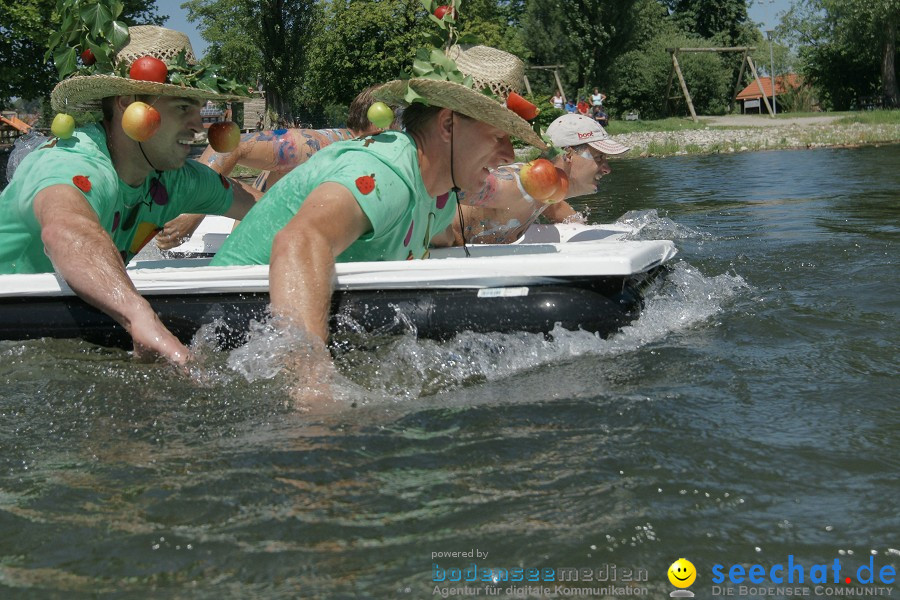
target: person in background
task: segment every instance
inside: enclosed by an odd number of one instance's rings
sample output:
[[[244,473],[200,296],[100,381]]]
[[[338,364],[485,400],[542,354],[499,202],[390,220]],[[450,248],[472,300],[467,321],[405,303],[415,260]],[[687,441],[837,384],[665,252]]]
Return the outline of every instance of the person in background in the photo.
[[[551,100],[553,107],[560,110],[564,110],[564,100],[561,91],[557,90]]]
[[[576,106],[576,113],[587,117],[590,113],[590,105],[585,101],[584,97],[580,97]]]
[[[599,124],[603,127],[606,127],[608,124],[608,115],[604,110],[602,106],[592,106],[592,118]]]
[[[566,112],[572,114],[576,113],[576,105],[574,101],[575,100],[570,99],[565,102],[564,108]]]
[[[119,322],[133,338],[136,355],[159,355],[178,365],[186,362],[190,355],[186,347],[167,329],[127,276],[125,265],[165,223],[183,212],[219,214],[241,219],[254,204],[255,193],[187,158],[195,134],[203,131],[200,110],[205,100],[226,101],[243,97],[192,87],[132,79],[115,75],[73,76],[62,80],[51,93],[52,108],[61,112],[103,111],[102,122],[79,127],[66,139],[56,138],[25,157],[0,197],[0,273],[43,273],[56,271],[79,297]],[[163,60],[182,50],[189,64],[196,63],[186,34],[155,26],[130,27],[130,41],[116,53],[115,64],[126,69],[138,57],[149,56]],[[145,142],[134,141],[123,129],[123,113],[137,98],[153,106],[160,116],[159,129]]]
[[[602,107],[603,102],[606,98],[606,95],[602,94],[597,87],[593,87],[593,92],[591,96],[591,102],[592,106],[597,107]]]
[[[584,217],[564,201],[554,204],[545,204],[524,195],[519,180],[519,173],[522,163],[500,167],[492,171],[484,186],[469,199],[464,192],[461,197],[461,218],[453,222],[450,228],[433,241],[436,246],[491,243],[509,243],[518,239],[540,216],[552,223],[584,222]],[[621,154],[630,149],[610,139],[606,131],[589,118],[579,115],[563,115],[552,122],[546,132],[552,143],[563,151],[552,162],[565,171],[569,179],[567,199],[596,193],[600,179],[611,172],[606,156]]]
[[[237,165],[263,170],[252,186],[263,193],[294,168],[306,162],[313,154],[335,142],[378,133],[383,131],[370,123],[366,115],[369,107],[375,102],[371,92],[378,86],[370,86],[357,95],[350,105],[346,129],[286,129],[243,134],[239,146],[231,153],[218,153],[209,146],[198,160],[220,174],[229,175]],[[167,223],[156,237],[157,246],[162,250],[168,250],[179,246],[195,231],[205,216],[185,214]]]

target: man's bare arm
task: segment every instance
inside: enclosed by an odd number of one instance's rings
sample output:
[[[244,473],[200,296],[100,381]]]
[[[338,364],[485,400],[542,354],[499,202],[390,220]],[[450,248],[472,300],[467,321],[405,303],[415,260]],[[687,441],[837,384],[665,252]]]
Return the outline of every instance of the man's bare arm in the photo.
[[[148,303],[138,292],[127,274],[121,257],[108,233],[102,228],[96,214],[81,193],[72,186],[62,184],[44,188],[35,198],[33,206],[36,217],[41,226],[41,236],[47,254],[57,271],[80,298],[109,315],[124,327],[132,337],[136,354],[157,353],[175,364],[184,364],[190,356],[186,347],[164,326]]]
[[[328,319],[335,269],[335,258],[360,237],[371,229],[371,224],[348,189],[336,183],[325,183],[316,188],[306,199],[298,212],[274,238],[270,263],[270,299],[273,313],[301,327],[324,341],[328,339]]]

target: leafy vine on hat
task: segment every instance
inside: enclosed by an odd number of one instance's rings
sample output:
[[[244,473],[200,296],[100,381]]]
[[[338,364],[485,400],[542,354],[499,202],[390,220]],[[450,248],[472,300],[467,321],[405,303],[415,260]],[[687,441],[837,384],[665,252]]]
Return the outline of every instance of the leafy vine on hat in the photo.
[[[545,144],[526,121],[509,107],[507,101],[515,86],[510,81],[517,71],[519,80],[524,72],[524,64],[516,57],[503,51],[485,46],[464,47],[476,39],[470,35],[460,35],[456,25],[460,12],[461,0],[446,0],[447,4],[437,5],[436,0],[419,0],[439,29],[426,39],[431,46],[417,50],[410,72],[404,78],[386,83],[374,92],[375,98],[390,104],[406,104],[419,103],[451,109],[455,112],[492,125],[539,148],[544,148]],[[461,68],[463,59],[468,60],[469,74]]]
[[[249,95],[249,88],[228,79],[220,74],[221,66],[200,63],[196,60],[187,35],[173,30],[155,26],[136,26],[130,28],[116,19],[124,9],[120,0],[58,0],[57,9],[62,17],[62,27],[49,38],[46,59],[52,56],[61,80],[51,94],[51,105],[60,113],[53,121],[61,125],[51,131],[63,140],[73,134],[75,121],[68,112],[88,113],[90,120],[95,120],[102,98],[128,95],[171,96],[203,100],[238,101]],[[141,142],[152,137],[159,125],[159,114],[153,107],[141,102],[136,102],[126,109],[127,117],[123,118],[123,129],[132,139]]]

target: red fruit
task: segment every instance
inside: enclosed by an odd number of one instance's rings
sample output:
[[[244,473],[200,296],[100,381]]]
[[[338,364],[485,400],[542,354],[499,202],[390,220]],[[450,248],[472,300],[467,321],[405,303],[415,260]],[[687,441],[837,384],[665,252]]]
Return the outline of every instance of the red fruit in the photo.
[[[143,102],[138,101],[130,104],[123,113],[122,120],[122,127],[125,133],[132,139],[139,142],[144,142],[151,138],[156,132],[160,126],[161,118],[159,112],[151,106]]]
[[[77,175],[73,177],[73,182],[75,186],[83,192],[86,193],[90,192],[92,185],[87,176]]]
[[[458,13],[455,8],[454,8],[449,5],[441,5],[436,8],[434,12],[434,16],[439,19],[443,19],[449,12],[452,19],[456,20]]]
[[[82,63],[86,66],[90,66],[96,63],[96,58],[91,49],[87,48],[80,55]]]
[[[559,178],[559,184],[556,192],[542,202],[548,204],[554,204],[564,200],[567,194],[569,186],[569,179],[564,170],[557,167],[557,174]]]
[[[525,192],[537,200],[542,201],[546,200],[555,194],[559,186],[559,176],[556,168],[549,160],[543,159],[537,159],[523,166],[520,170],[520,179]]]
[[[211,146],[216,152],[223,153],[227,153],[231,152],[237,148],[240,142],[240,130],[235,123],[229,121],[227,122],[218,122],[211,125],[207,132],[209,142]]]
[[[362,176],[354,180],[357,187],[362,194],[366,195],[372,192],[375,187],[375,183],[374,174],[370,175]]]
[[[129,73],[129,77],[134,80],[150,81],[160,83],[165,83],[167,78],[168,70],[166,65],[163,61],[151,56],[144,56],[135,60],[132,64]]]
[[[540,110],[533,104],[515,92],[511,92],[506,101],[507,108],[517,114],[526,121],[533,119],[539,114]]]

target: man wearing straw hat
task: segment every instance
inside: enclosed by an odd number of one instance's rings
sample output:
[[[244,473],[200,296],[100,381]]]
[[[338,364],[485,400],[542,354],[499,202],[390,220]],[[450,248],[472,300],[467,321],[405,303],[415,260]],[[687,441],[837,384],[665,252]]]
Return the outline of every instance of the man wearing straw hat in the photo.
[[[320,151],[273,186],[259,204],[233,232],[212,262],[217,265],[270,264],[270,292],[272,312],[312,334],[319,358],[325,356],[323,343],[328,337],[328,315],[336,261],[425,259],[432,236],[444,230],[456,215],[455,190],[479,190],[483,185],[491,169],[514,160],[510,135],[543,149],[545,145],[527,123],[499,100],[456,81],[422,78],[388,82],[376,91],[375,97],[391,105],[408,104],[402,115],[405,132],[390,131],[360,139],[336,143]],[[498,50],[488,49],[489,53],[513,64],[519,59]],[[482,82],[487,87],[504,82],[501,72]],[[443,66],[463,80],[451,57]]]
[[[221,214],[241,219],[253,204],[255,195],[203,166],[187,159],[195,133],[203,131],[199,108],[207,100],[241,100],[241,96],[179,85],[101,74],[65,78],[51,93],[54,110],[76,113],[102,110],[103,121],[76,129],[70,137],[56,138],[24,159],[0,199],[0,273],[36,273],[57,271],[80,297],[118,321],[133,337],[136,354],[158,354],[180,365],[188,359],[188,350],[169,332],[126,274],[125,265],[165,223],[183,212]],[[195,61],[186,35],[165,28],[148,26],[130,28],[130,41],[116,53],[117,68],[124,68],[142,56],[167,61],[184,51],[188,65]],[[122,123],[124,110],[137,99],[152,105],[161,118],[157,132],[141,143],[125,134]]]
[[[492,172],[487,184],[473,199],[472,205],[462,206],[459,220],[453,222],[450,228],[434,242],[435,246],[461,245],[465,243],[511,243],[520,237],[529,226],[542,216],[552,223],[584,223],[584,216],[577,212],[565,201],[549,204],[538,201],[525,194],[520,183],[521,164],[504,166]],[[571,198],[597,193],[600,179],[612,172],[606,157],[627,152],[629,148],[614,141],[596,121],[582,115],[566,114],[554,119],[545,132],[554,146],[563,151],[552,160],[554,164],[568,175],[569,186],[566,197]],[[490,198],[490,204],[483,202],[482,198]]]

